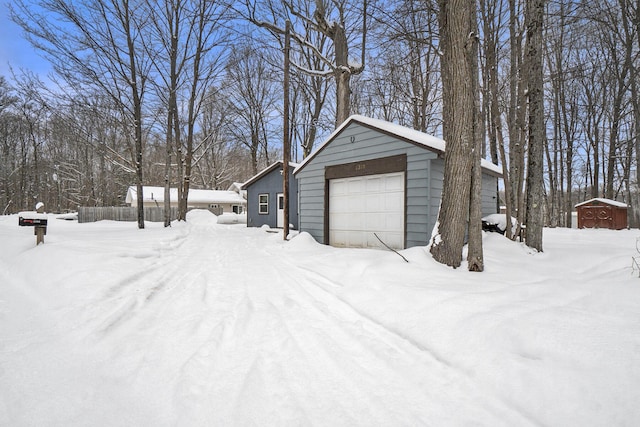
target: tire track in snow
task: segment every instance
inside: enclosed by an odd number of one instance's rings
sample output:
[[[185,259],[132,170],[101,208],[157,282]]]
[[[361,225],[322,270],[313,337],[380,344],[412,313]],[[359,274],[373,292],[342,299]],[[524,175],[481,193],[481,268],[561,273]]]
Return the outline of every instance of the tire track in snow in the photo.
[[[344,325],[355,322],[360,322],[375,332],[376,337],[372,344],[377,345],[376,339],[404,352],[415,355],[417,359],[422,359],[426,365],[431,365],[434,361],[442,366],[442,371],[459,378],[459,381],[466,382],[470,388],[480,388],[469,373],[462,367],[457,366],[451,363],[432,349],[425,347],[408,336],[390,328],[358,309],[334,292],[342,289],[343,285],[332,281],[325,276],[307,267],[300,267],[285,259],[290,266],[304,272],[306,277],[301,282],[302,288],[313,299],[320,299],[324,305],[328,304],[343,308]],[[514,417],[524,423],[539,424],[533,415],[528,413],[518,406],[496,395],[487,399],[500,410],[510,411]],[[486,390],[479,393],[490,393]]]
[[[529,423],[524,416],[497,399],[485,396],[468,378],[415,346],[407,340],[362,315],[332,294],[320,289],[317,278],[287,262],[282,262],[270,252],[250,244],[233,244],[231,253],[251,248],[252,268],[261,272],[262,283],[249,283],[242,273],[234,272],[245,258],[226,255],[224,270],[215,273],[242,287],[243,291],[235,306],[229,305],[224,310],[232,310],[233,316],[216,348],[205,344],[185,370],[193,369],[187,383],[199,377],[222,380],[199,389],[200,395],[182,395],[197,412],[197,401],[205,396],[213,397],[216,402],[225,398],[229,405],[222,405],[216,412],[203,410],[201,419],[257,421],[249,415],[247,404],[266,421],[313,419],[319,413],[331,413],[331,419],[345,425],[384,421],[404,425],[425,424],[429,418],[449,417],[468,421],[490,417],[493,412],[505,425],[516,419],[520,425]],[[467,414],[460,414],[454,399],[465,395],[471,396],[466,403]],[[279,408],[279,414],[270,411],[270,405]],[[473,399],[484,402],[478,406]],[[247,238],[239,234],[236,239]]]
[[[432,349],[424,347],[420,343],[405,335],[388,327],[374,318],[359,310],[347,301],[340,297],[329,289],[335,290],[342,289],[341,285],[337,284],[326,277],[308,268],[297,267],[308,275],[308,280],[307,284],[326,294],[326,297],[333,299],[339,304],[343,304],[355,313],[383,330],[387,333],[395,336],[400,340],[405,341],[414,347],[416,350],[428,353],[429,355],[442,364],[450,368],[455,368],[447,360]],[[313,293],[310,287],[308,288],[310,293]]]
[[[398,373],[400,381],[400,389],[410,390],[417,388],[424,388],[425,383],[430,385],[420,393],[421,397],[414,402],[418,406],[423,403],[422,399],[430,393],[432,388],[440,389],[439,393],[453,397],[458,396],[471,395],[485,402],[485,406],[500,414],[500,420],[519,420],[518,424],[536,423],[532,419],[514,407],[496,397],[489,397],[464,373],[437,357],[430,350],[425,349],[363,314],[334,294],[326,290],[327,279],[321,276],[322,284],[318,284],[316,275],[310,275],[299,281],[300,291],[306,293],[315,306],[339,327],[343,329],[347,337],[355,341],[362,340],[361,351],[371,353],[382,365],[386,364],[389,369]],[[421,371],[420,367],[430,371],[423,383],[416,379],[416,373]],[[385,387],[394,387],[394,379]],[[420,416],[417,420],[421,423],[426,420]],[[459,387],[469,389],[465,391],[456,390]],[[333,288],[340,288],[339,284],[333,284]],[[324,307],[332,307],[328,312]],[[474,405],[469,400],[470,406]],[[408,361],[407,357],[414,361]],[[455,390],[451,393],[449,389]]]
[[[189,411],[176,411],[187,415],[179,424],[223,423],[227,424],[234,419],[238,424],[253,423],[268,424],[268,419],[280,425],[283,419],[303,421],[307,418],[296,402],[296,397],[288,390],[285,383],[278,385],[283,367],[278,360],[281,346],[275,343],[281,338],[273,332],[280,329],[269,303],[246,277],[247,273],[242,267],[244,255],[234,255],[252,247],[252,241],[246,241],[226,254],[215,269],[209,270],[209,276],[216,276],[223,290],[216,301],[211,301],[211,315],[224,320],[218,324],[218,332],[200,345],[182,368],[184,373],[176,400],[178,408],[187,407]],[[252,248],[259,257],[266,257],[267,253],[257,248]],[[265,278],[268,283],[274,276],[266,273]],[[202,405],[203,400],[209,404]]]

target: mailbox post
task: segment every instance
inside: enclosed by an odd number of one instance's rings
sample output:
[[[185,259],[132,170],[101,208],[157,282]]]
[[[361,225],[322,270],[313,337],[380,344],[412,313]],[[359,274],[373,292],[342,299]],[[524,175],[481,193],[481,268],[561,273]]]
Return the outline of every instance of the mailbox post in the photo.
[[[34,234],[36,237],[36,246],[44,242],[44,237],[46,234],[48,218],[44,212],[44,204],[40,201],[36,206],[36,211],[32,212],[19,212],[19,226],[34,226]]]

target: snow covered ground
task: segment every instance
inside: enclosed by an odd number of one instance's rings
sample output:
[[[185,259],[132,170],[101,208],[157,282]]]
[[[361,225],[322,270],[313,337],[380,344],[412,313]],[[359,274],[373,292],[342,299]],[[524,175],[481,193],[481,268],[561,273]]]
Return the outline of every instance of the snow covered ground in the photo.
[[[0,216],[0,425],[7,426],[482,426],[640,426],[640,280],[631,267],[640,231],[545,229],[545,253],[536,253],[497,234],[484,234],[486,272],[469,274],[464,267],[454,270],[435,263],[423,247],[402,251],[409,264],[392,252],[333,248],[319,245],[305,232],[285,243],[280,234],[238,225],[218,224],[210,212],[193,211],[185,222],[166,229],[152,222],[142,231],[133,223],[104,222],[85,224],[51,218],[45,243],[36,247],[32,229],[18,226],[18,216]]]

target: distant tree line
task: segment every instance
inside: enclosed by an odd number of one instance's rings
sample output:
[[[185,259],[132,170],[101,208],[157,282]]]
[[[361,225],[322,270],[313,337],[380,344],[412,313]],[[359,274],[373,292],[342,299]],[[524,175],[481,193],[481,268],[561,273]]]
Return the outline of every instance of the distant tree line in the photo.
[[[452,76],[442,75],[442,4],[434,0],[331,0],[249,0],[228,3],[216,0],[93,0],[79,4],[63,0],[19,1],[13,2],[12,17],[53,66],[53,75],[46,78],[22,69],[0,79],[0,208],[4,214],[32,208],[36,201],[44,201],[51,211],[72,210],[78,205],[101,206],[122,205],[127,186],[149,184],[179,187],[184,208],[189,188],[223,188],[246,179],[281,156],[282,136],[283,26],[288,19],[293,25],[290,128],[292,160],[301,160],[351,112],[391,121],[442,137],[443,133],[443,81]],[[586,2],[579,0],[471,0],[477,57],[477,136],[482,157],[504,166],[504,207],[523,224],[532,223],[526,207],[540,204],[541,223],[551,226],[570,226],[572,205],[591,197],[605,197],[630,203],[630,225],[640,225],[639,158],[640,101],[638,75],[640,47],[640,12],[638,3],[625,0]],[[529,30],[535,15],[526,8],[541,9],[541,102],[539,128],[530,129],[533,78]],[[541,180],[539,195],[529,191],[532,178]],[[532,130],[542,139],[541,145],[531,145]]]

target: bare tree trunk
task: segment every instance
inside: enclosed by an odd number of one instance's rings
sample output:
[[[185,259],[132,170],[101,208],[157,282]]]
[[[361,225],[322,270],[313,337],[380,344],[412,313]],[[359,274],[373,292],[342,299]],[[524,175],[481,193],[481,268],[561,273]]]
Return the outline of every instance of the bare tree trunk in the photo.
[[[483,109],[485,114],[488,132],[489,145],[489,149],[491,160],[494,164],[498,164],[499,156],[497,144],[497,133],[503,131],[496,127],[500,120],[499,115],[501,115],[498,98],[499,93],[498,78],[499,67],[498,60],[498,46],[497,46],[500,29],[496,20],[501,11],[496,10],[498,6],[496,2],[484,0],[480,0],[481,13],[483,20],[484,46],[484,54],[485,62],[483,74],[485,78],[483,96]]]
[[[520,226],[524,221],[524,213],[523,186],[525,166],[524,159],[523,119],[526,109],[526,103],[524,99],[524,87],[525,83],[522,78],[522,35],[518,28],[518,17],[520,13],[516,0],[509,0],[509,24],[510,58],[509,85],[510,95],[508,121],[509,139],[509,177],[511,185],[510,198],[511,205],[514,209],[518,222],[518,230],[515,234],[519,234]]]
[[[614,99],[612,111],[612,123],[609,138],[609,147],[607,159],[606,174],[606,182],[604,196],[609,199],[614,199],[614,178],[618,163],[617,152],[617,146],[619,142],[620,132],[620,126],[623,98],[627,90],[626,79],[627,69],[625,68],[621,76],[618,77],[618,82]]]
[[[471,137],[473,146],[471,154],[472,160],[472,167],[470,187],[468,238],[468,254],[467,258],[469,271],[480,272],[484,271],[484,264],[482,238],[482,177],[481,162],[483,147],[483,122],[480,110],[479,89],[478,48],[478,27],[476,19],[476,1],[472,0],[470,7],[469,25],[473,30],[468,36],[466,51],[467,60],[469,64],[471,76],[471,95],[473,99],[473,112]]]
[[[594,135],[592,140],[593,154],[593,159],[594,163],[592,171],[592,175],[591,194],[592,198],[596,198],[600,196],[599,184],[600,180],[600,144],[599,123],[597,123],[593,128]]]
[[[346,35],[344,30],[341,26],[337,25],[333,35],[335,54],[336,67],[335,71],[336,91],[336,128],[348,118],[350,114],[351,92],[350,84],[351,72],[348,62],[348,51]]]
[[[475,146],[474,136],[475,98],[473,91],[473,65],[471,61],[476,43],[472,38],[476,38],[475,27],[470,24],[475,17],[473,3],[467,0],[440,0],[439,22],[442,51],[443,109],[443,135],[447,143],[444,162],[444,179],[441,206],[431,248],[431,252],[435,260],[455,268],[461,264],[466,227],[469,217],[469,206],[473,160],[472,152]]]
[[[539,251],[543,250],[542,244],[544,221],[544,190],[543,173],[544,169],[543,158],[545,138],[543,78],[543,64],[542,37],[544,13],[544,0],[527,0],[526,18],[527,22],[527,54],[529,113],[529,149],[527,173],[527,212],[526,245]]]
[[[167,116],[166,145],[166,153],[164,171],[164,226],[167,227],[171,226],[171,202],[170,198],[171,176],[171,163],[173,146],[172,127],[173,116],[170,107]]]
[[[129,59],[129,87],[133,103],[133,117],[135,133],[135,165],[137,181],[138,199],[137,209],[138,229],[145,229],[144,214],[143,191],[143,161],[142,106],[141,89],[138,82],[138,73],[137,50],[133,40],[134,29],[132,24],[128,0],[124,0],[122,6],[122,11],[121,20],[126,33],[127,47],[127,52]]]
[[[208,76],[203,76],[201,70],[202,62],[205,50],[206,38],[205,32],[206,28],[207,12],[207,6],[203,5],[196,12],[194,25],[195,29],[195,54],[193,59],[191,89],[188,101],[187,124],[187,138],[185,158],[185,164],[182,188],[181,202],[179,206],[179,217],[185,221],[188,207],[188,196],[191,182],[194,148],[193,149],[195,135],[194,134],[196,117],[199,111],[199,93],[201,90],[201,83],[206,86]]]
[[[284,72],[283,91],[284,93],[283,106],[283,167],[282,171],[283,177],[283,214],[284,218],[283,231],[283,239],[287,240],[289,232],[289,173],[290,151],[290,133],[289,118],[290,110],[289,87],[290,61],[289,57],[290,53],[290,23],[288,20],[286,23],[285,35],[284,58]]]
[[[502,10],[500,4],[492,1],[482,0],[480,4],[483,19],[484,47],[484,54],[485,62],[484,66],[485,86],[483,92],[483,100],[487,125],[491,159],[494,164],[498,164],[501,153],[503,166],[508,165],[507,160],[504,156],[504,144],[499,95],[500,91],[498,77],[499,68],[498,53],[498,40],[501,29],[500,18]],[[512,212],[511,190],[507,167],[503,167],[503,179],[505,187],[505,198],[504,202],[508,212],[508,219]],[[507,229],[506,235],[509,239],[513,235],[510,225]],[[496,201],[496,210],[500,212],[500,197]]]
[[[554,136],[553,142],[554,146],[552,150],[550,146],[552,144],[545,144],[543,148],[544,152],[542,156],[547,158],[547,173],[549,184],[549,188],[548,193],[545,199],[546,211],[546,216],[550,227],[557,227],[556,214],[556,207],[555,202],[557,186],[557,177],[555,172],[557,171],[557,163],[552,156],[551,151],[557,156],[557,148],[555,145],[557,140]],[[557,127],[554,127],[554,131],[557,135]]]
[[[172,159],[174,135],[180,130],[175,127],[176,120],[175,119],[178,113],[177,109],[178,71],[178,44],[180,32],[180,17],[181,3],[179,2],[167,9],[167,16],[168,25],[171,31],[169,46],[169,86],[168,88],[169,94],[167,109],[166,152],[164,175],[164,226],[167,227],[171,226],[171,163]]]
[[[186,221],[186,200],[183,195],[183,191],[182,180],[184,176],[184,161],[182,137],[181,131],[180,120],[178,114],[177,101],[174,97],[174,105],[168,107],[174,110],[173,120],[174,142],[176,149],[176,161],[177,169],[176,173],[178,182],[177,189],[178,211],[178,221]]]
[[[303,145],[303,159],[310,155],[313,150],[316,137],[317,133],[318,123],[323,104],[323,102],[316,101],[313,111],[311,115],[311,121],[308,132],[305,135],[305,139]]]
[[[505,190],[506,214],[506,225],[505,236],[510,239],[515,239],[516,237],[513,232],[512,218],[513,216],[510,191],[512,187],[510,185],[508,168],[507,163],[507,157],[505,153],[505,148],[502,132],[497,133],[498,139],[498,146],[502,162],[503,178]]]
[[[560,23],[558,31],[558,40],[555,51],[552,57],[555,59],[556,66],[555,91],[555,103],[558,117],[557,124],[558,132],[560,139],[564,141],[566,148],[566,152],[564,156],[564,174],[566,185],[566,190],[563,203],[561,207],[564,211],[564,226],[568,228],[572,228],[572,218],[573,202],[572,198],[573,190],[573,164],[575,109],[569,109],[567,94],[567,84],[570,80],[565,72],[564,61],[564,50],[565,8],[564,3],[560,3]]]
[[[640,168],[636,167],[636,181],[635,185],[631,185],[631,163],[635,160],[637,166],[640,159],[640,127],[640,94],[638,89],[637,72],[637,68],[631,57],[634,46],[637,42],[640,32],[640,0],[635,0],[635,7],[632,6],[633,1],[619,0],[619,3],[622,7],[622,21],[625,34],[635,34],[636,38],[627,37],[627,41],[625,61],[628,65],[629,71],[629,86],[631,94],[631,98],[633,115],[633,124],[635,128],[635,141],[628,141],[626,161],[629,166],[626,169],[625,180],[627,188],[628,218],[628,225],[632,228],[636,228],[640,227]],[[636,153],[636,159],[633,158],[633,154],[634,148]]]
[[[631,71],[631,79],[632,97],[634,116],[634,120],[636,136],[634,144],[635,154],[636,173],[635,180],[635,188],[630,199],[631,211],[629,223],[631,227],[640,227],[640,167],[636,167],[640,164],[640,135],[640,92],[638,89],[637,67],[632,64]],[[636,35],[640,35],[640,0],[636,0],[633,18],[633,23]]]

